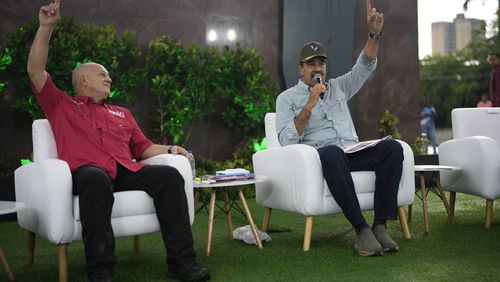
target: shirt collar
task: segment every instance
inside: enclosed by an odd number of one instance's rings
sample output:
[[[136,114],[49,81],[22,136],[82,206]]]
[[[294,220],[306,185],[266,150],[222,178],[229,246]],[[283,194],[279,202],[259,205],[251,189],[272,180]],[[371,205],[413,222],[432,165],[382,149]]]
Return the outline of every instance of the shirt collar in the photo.
[[[303,78],[300,78],[297,85],[298,87],[304,90],[309,91],[309,87],[308,85],[304,83]]]
[[[87,104],[91,104],[91,103],[95,104],[104,105],[106,99],[101,99],[97,101],[93,101],[95,100],[91,98],[91,97],[79,95],[78,94],[75,98],[77,101],[82,102]]]

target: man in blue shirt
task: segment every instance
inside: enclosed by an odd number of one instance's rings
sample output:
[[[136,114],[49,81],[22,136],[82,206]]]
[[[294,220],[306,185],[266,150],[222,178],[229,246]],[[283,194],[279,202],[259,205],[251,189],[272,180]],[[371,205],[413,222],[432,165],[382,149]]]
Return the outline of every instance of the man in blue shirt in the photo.
[[[381,30],[384,23],[383,14],[371,7],[371,0],[366,0],[369,35],[365,46],[352,70],[338,78],[325,81],[327,56],[323,45],[314,41],[306,43],[300,51],[299,70],[301,77],[297,85],[285,91],[278,96],[276,109],[277,117],[276,123],[279,140],[282,146],[300,143],[310,145],[318,149],[324,176],[332,196],[342,209],[346,217],[356,230],[357,237],[355,248],[361,256],[382,255],[384,251],[399,251],[399,246],[390,237],[387,231],[386,220],[396,220],[398,189],[402,171],[403,153],[402,147],[396,140],[383,140],[375,146],[355,153],[346,154],[343,149],[359,142],[347,103],[359,90],[376,67]],[[375,171],[376,175],[374,209],[374,222],[372,228],[368,226],[362,214],[355,190],[351,174],[352,171]]]

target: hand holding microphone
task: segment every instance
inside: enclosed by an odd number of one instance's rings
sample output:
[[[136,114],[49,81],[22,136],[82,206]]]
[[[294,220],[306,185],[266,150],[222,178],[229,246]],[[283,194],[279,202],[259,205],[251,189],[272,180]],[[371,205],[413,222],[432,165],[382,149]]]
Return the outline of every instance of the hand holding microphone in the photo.
[[[318,85],[319,84],[323,85],[322,76],[320,73],[315,73],[313,77],[315,81],[316,81]],[[324,95],[325,93],[323,92],[318,96],[322,99],[324,99]]]

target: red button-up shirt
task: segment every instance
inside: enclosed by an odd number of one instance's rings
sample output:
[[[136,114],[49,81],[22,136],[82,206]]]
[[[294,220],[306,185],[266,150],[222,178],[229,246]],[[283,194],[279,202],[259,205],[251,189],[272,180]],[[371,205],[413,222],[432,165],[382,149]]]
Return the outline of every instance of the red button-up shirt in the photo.
[[[145,165],[132,159],[139,159],[143,152],[153,144],[142,132],[129,111],[121,107],[106,104],[104,100],[96,102],[91,98],[84,96],[77,96],[73,98],[58,88],[53,82],[49,74],[42,90],[38,93],[32,84],[32,89],[50,124],[55,138],[59,158],[67,162],[72,172],[84,165],[92,165],[102,168],[114,179],[117,171],[116,161],[126,168],[135,172]]]

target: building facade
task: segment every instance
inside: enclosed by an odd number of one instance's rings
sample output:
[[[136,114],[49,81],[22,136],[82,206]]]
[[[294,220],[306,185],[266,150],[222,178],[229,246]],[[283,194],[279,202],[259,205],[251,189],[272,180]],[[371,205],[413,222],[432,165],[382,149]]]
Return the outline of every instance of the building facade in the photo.
[[[464,49],[472,40],[475,31],[480,29],[482,21],[477,19],[469,19],[465,18],[464,14],[457,14],[457,15],[453,22],[438,22],[432,23],[432,55],[445,55]],[[482,36],[484,36],[483,32]]]

